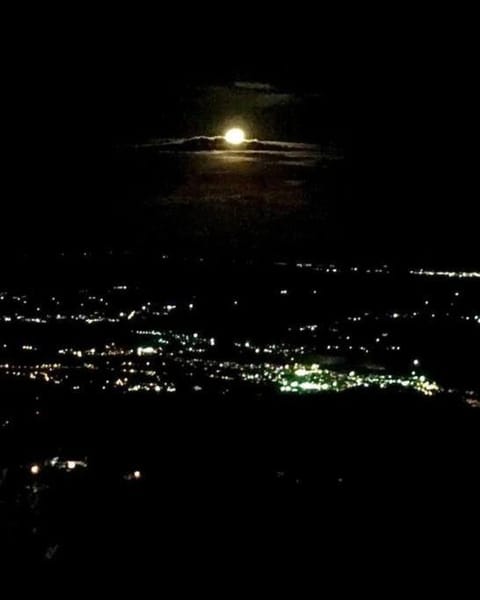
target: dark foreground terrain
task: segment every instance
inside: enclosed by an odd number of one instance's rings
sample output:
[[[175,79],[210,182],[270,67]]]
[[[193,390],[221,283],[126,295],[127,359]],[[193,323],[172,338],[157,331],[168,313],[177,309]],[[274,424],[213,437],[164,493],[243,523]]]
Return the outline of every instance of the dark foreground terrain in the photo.
[[[134,401],[119,397],[79,397],[72,399],[56,393],[41,400],[49,419],[33,416],[28,391],[2,385],[2,394],[23,405],[18,414],[15,435],[2,435],[2,454],[9,465],[2,470],[1,509],[2,540],[9,559],[18,564],[79,565],[83,568],[97,564],[123,565],[133,571],[153,568],[166,575],[173,569],[196,567],[231,569],[263,562],[267,556],[276,560],[348,561],[358,554],[398,551],[403,543],[409,560],[434,552],[456,552],[472,541],[478,517],[478,451],[479,413],[447,398],[425,399],[409,393],[346,392],[336,396],[287,396],[239,389],[228,398],[211,396],[139,398]],[[57,455],[71,461],[86,461],[71,468],[47,463]],[[31,473],[32,465],[39,465],[39,473]]]

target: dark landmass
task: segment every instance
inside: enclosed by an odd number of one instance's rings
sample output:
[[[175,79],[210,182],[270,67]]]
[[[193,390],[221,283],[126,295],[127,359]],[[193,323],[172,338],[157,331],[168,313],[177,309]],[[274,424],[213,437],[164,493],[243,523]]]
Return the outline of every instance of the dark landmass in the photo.
[[[404,542],[411,555],[433,548],[447,537],[468,533],[473,536],[478,495],[478,414],[449,398],[426,401],[412,394],[378,393],[346,393],[336,396],[286,398],[239,389],[227,398],[208,395],[152,399],[148,396],[137,398],[79,396],[73,399],[57,393],[36,403],[2,384],[2,392],[16,399],[17,435],[2,438],[9,447],[9,465],[2,474],[2,536],[10,558],[28,563],[81,564],[84,569],[100,560],[137,571],[160,565],[160,573],[182,565],[216,564],[235,570],[238,555],[245,552],[247,563],[256,563],[266,553],[276,560],[294,559],[296,554],[316,556],[366,551],[365,539],[389,549]],[[28,472],[28,465],[59,455],[77,459],[88,455],[88,467],[69,472],[45,466],[37,476]],[[49,415],[37,421],[30,416],[32,407],[40,406]],[[137,469],[142,473],[138,480],[131,476]],[[307,541],[315,546],[307,551]]]

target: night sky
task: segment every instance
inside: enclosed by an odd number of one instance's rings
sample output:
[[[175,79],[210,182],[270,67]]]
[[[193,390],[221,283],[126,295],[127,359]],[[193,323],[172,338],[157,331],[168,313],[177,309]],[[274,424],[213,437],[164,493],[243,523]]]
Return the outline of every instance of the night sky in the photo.
[[[5,218],[2,225],[2,253],[74,248],[137,247],[145,243],[150,247],[175,246],[175,232],[164,245],[165,209],[152,214],[151,205],[159,206],[168,187],[170,204],[181,196],[188,226],[178,230],[178,252],[187,244],[194,253],[199,230],[203,248],[211,241],[224,246],[231,237],[247,248],[253,240],[242,240],[242,226],[252,232],[259,252],[279,251],[285,243],[291,251],[333,258],[385,260],[476,265],[475,220],[477,181],[473,156],[476,126],[475,103],[467,49],[439,47],[437,41],[417,34],[407,40],[384,34],[381,40],[359,40],[336,22],[336,28],[323,21],[303,30],[292,22],[289,36],[283,28],[262,36],[259,28],[247,36],[241,19],[232,31],[230,25],[194,37],[184,28],[170,28],[166,23],[122,20],[111,27],[103,44],[63,33],[36,53],[29,47],[23,69],[11,69],[12,116],[6,126],[14,129],[13,161],[4,190]],[[343,160],[296,165],[294,174],[279,154],[277,162],[259,157],[250,175],[223,161],[216,179],[207,190],[213,163],[207,155],[199,168],[200,155],[180,156],[177,163],[163,156],[153,166],[152,153],[145,152],[143,165],[118,163],[118,149],[165,140],[222,135],[231,124],[244,127],[248,137],[264,140],[317,144],[319,151],[332,150]],[[235,219],[236,207],[228,217],[228,198],[239,194],[242,186],[249,204],[239,232],[220,225],[225,218]],[[199,184],[199,200],[223,196],[222,215],[196,208],[195,185]],[[256,231],[253,196],[263,194]],[[283,207],[287,197],[292,201],[283,213],[277,211],[273,195]],[[158,234],[152,228],[152,216],[158,220]],[[295,229],[294,240],[281,235]],[[194,238],[184,239],[189,226]]]

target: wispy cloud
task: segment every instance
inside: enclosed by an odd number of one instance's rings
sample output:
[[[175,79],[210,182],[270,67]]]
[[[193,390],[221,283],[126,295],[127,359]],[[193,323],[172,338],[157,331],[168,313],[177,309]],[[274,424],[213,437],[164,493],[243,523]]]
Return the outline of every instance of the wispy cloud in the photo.
[[[320,152],[320,147],[314,144],[301,143],[295,142],[251,139],[238,146],[233,147],[227,142],[223,136],[195,136],[190,138],[162,139],[154,140],[147,144],[143,144],[135,147],[150,147],[158,149],[159,151],[174,152],[193,152],[216,151],[233,152],[280,152],[284,153],[301,151],[306,152]]]
[[[202,155],[207,159],[219,160],[223,163],[234,163],[262,161],[263,164],[272,164],[305,167],[314,167],[320,163],[335,161],[344,158],[338,148],[326,147],[314,144],[284,141],[250,139],[238,146],[232,146],[228,144],[223,136],[196,136],[187,138],[163,139],[157,139],[145,144],[138,144],[128,147],[140,150],[152,151],[159,154],[182,155]]]
[[[267,83],[258,82],[242,81],[238,81],[234,83],[235,87],[242,89],[251,90],[260,92],[271,93],[277,91],[271,84]]]

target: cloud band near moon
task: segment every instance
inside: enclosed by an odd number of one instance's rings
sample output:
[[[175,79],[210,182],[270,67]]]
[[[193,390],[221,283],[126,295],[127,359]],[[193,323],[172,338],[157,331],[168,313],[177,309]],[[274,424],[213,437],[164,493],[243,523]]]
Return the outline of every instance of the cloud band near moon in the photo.
[[[242,151],[291,152],[305,151],[318,152],[321,148],[315,144],[300,143],[277,141],[250,139],[245,140],[242,144],[233,148],[226,140],[224,136],[193,136],[195,137],[172,139],[162,139],[154,140],[146,144],[141,144],[140,147],[149,147],[156,148],[160,151],[170,152],[175,151],[193,152],[204,151],[234,151],[238,150]]]

